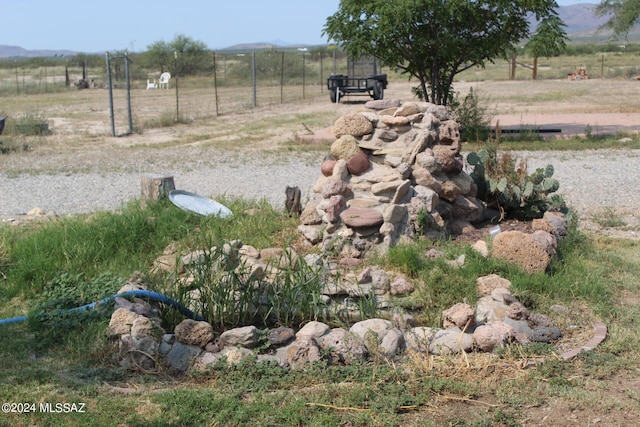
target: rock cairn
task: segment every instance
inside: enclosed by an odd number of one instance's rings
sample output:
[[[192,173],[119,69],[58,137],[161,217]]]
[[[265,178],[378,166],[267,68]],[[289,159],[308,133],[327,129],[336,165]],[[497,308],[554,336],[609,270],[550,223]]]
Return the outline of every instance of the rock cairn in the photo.
[[[477,187],[470,175],[463,170],[459,125],[450,115],[446,107],[428,103],[402,103],[398,100],[378,100],[366,102],[364,111],[344,115],[337,120],[333,128],[336,140],[331,146],[330,153],[320,167],[321,174],[313,188],[313,193],[301,214],[299,230],[310,243],[322,245],[322,249],[338,252],[357,258],[374,245],[390,246],[403,238],[417,234],[459,232],[471,223],[481,221],[484,217],[485,207],[476,197]]]

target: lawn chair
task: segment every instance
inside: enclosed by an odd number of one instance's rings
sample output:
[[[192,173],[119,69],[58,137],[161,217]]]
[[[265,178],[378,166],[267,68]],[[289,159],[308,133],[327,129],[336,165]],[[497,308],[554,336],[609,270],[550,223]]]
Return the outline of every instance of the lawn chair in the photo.
[[[159,81],[159,88],[162,89],[164,88],[169,89],[169,83],[171,76],[169,72],[165,72],[161,74]]]
[[[152,81],[151,82],[148,78],[147,82],[147,86],[146,88],[147,90],[152,89],[157,89],[158,86],[157,85],[155,79]]]

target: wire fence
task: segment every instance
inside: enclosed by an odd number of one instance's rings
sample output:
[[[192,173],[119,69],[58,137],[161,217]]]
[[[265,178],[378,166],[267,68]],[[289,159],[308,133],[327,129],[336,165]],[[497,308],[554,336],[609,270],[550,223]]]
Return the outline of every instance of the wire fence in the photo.
[[[347,73],[347,58],[340,52],[331,53],[321,52],[264,50],[246,53],[211,53],[208,70],[195,76],[170,76],[169,89],[175,91],[177,85],[178,104],[184,106],[184,112],[196,116],[225,114],[247,108],[288,102],[327,93],[326,80],[333,73]],[[45,61],[37,67],[29,66],[17,61],[13,65],[0,68],[0,97],[27,96],[69,92],[79,89],[106,88],[108,81],[107,62],[89,64],[70,59],[66,64],[57,58],[49,64]],[[134,102],[136,97],[145,97],[150,87],[159,92],[159,78],[163,71],[145,68],[136,61],[135,55],[130,55],[129,84]],[[122,56],[109,62],[112,75],[112,86],[115,92],[126,89],[127,85]],[[186,97],[198,92],[191,89],[198,89],[206,94],[211,101],[198,108],[199,101],[192,103]],[[160,101],[159,109],[169,108]]]

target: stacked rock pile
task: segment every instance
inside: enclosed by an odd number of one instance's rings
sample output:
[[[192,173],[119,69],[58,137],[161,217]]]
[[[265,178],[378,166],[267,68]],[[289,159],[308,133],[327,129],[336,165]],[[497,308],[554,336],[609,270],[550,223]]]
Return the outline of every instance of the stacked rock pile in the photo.
[[[480,297],[475,308],[462,302],[442,312],[442,326],[437,328],[414,326],[412,315],[396,315],[391,320],[376,318],[359,321],[349,328],[332,328],[325,323],[314,321],[308,322],[297,332],[287,327],[279,327],[264,332],[251,325],[228,330],[218,335],[209,322],[187,319],[178,324],[172,333],[166,333],[159,324],[157,309],[139,298],[132,301],[119,298],[108,328],[108,335],[118,343],[117,359],[122,366],[129,369],[149,371],[168,368],[180,372],[205,369],[220,362],[235,363],[247,358],[254,358],[262,362],[274,362],[283,367],[298,367],[310,362],[323,362],[335,365],[350,364],[372,356],[395,357],[409,352],[442,355],[473,351],[491,351],[497,346],[510,343],[551,342],[560,338],[561,331],[552,325],[550,318],[541,314],[530,313],[510,292],[510,282],[494,274],[478,278],[477,291]],[[139,284],[127,284],[120,292],[145,288]]]
[[[459,126],[445,107],[429,103],[402,103],[398,100],[378,100],[365,103],[365,111],[344,115],[337,120],[333,128],[336,140],[331,146],[331,153],[320,166],[321,174],[313,188],[313,194],[301,214],[299,230],[311,244],[321,244],[323,248],[357,258],[375,244],[392,245],[404,237],[432,232],[443,233],[459,231],[470,223],[481,221],[484,216],[484,205],[476,198],[477,188],[469,174],[463,170]]]
[[[335,122],[333,129],[336,139],[331,146],[330,153],[320,166],[320,175],[313,188],[313,192],[300,217],[299,232],[313,245],[319,244],[324,253],[337,254],[343,264],[353,265],[371,249],[384,250],[402,240],[421,235],[439,237],[473,231],[476,224],[498,215],[477,198],[477,186],[465,168],[458,123],[452,119],[446,107],[424,102],[403,103],[399,100],[376,100],[367,102],[363,111],[344,115]],[[544,271],[555,253],[559,238],[567,233],[563,214],[547,212],[542,219],[533,220],[531,234],[514,231],[502,233],[493,241],[493,256],[505,259],[532,273]],[[480,249],[488,255],[489,248]]]

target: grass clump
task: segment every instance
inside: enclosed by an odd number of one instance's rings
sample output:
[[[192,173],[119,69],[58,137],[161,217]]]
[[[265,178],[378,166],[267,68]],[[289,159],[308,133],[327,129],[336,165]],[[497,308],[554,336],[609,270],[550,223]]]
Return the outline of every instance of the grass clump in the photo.
[[[620,214],[612,207],[608,207],[595,213],[590,218],[596,223],[602,227],[609,228],[621,228],[626,226],[627,224]]]

